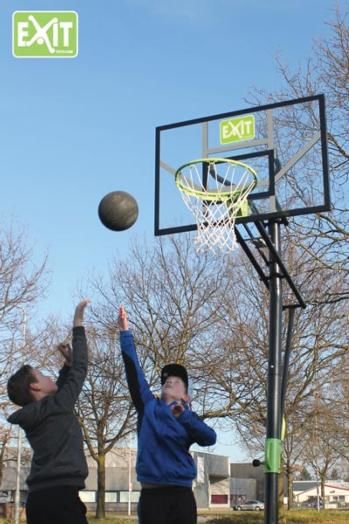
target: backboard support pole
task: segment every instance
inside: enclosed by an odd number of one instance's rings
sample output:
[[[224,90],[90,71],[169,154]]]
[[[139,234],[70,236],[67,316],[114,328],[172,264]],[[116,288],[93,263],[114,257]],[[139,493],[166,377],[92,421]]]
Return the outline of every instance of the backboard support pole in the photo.
[[[269,324],[269,349],[267,389],[267,422],[265,456],[265,524],[277,524],[278,520],[278,483],[280,470],[281,456],[281,339],[282,315],[282,280],[280,268],[276,258],[271,252],[270,257],[270,277],[269,286],[270,298],[269,309],[270,313]],[[275,249],[275,253],[280,253],[280,221],[270,221],[269,225],[270,237]]]

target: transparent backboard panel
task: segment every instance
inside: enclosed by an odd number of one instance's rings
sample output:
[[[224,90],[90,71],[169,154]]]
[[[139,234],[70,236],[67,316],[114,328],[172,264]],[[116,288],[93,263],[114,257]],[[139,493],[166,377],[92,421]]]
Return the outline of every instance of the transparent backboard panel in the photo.
[[[155,235],[196,229],[196,225],[190,212],[183,203],[181,195],[175,184],[175,172],[183,165],[196,159],[216,157],[234,159],[247,164],[257,172],[258,183],[250,195],[248,210],[245,215],[237,218],[237,223],[248,222],[276,217],[282,217],[326,211],[330,210],[330,203],[326,136],[325,103],[323,95],[317,95],[311,97],[251,108],[160,126],[156,130],[155,217]]]

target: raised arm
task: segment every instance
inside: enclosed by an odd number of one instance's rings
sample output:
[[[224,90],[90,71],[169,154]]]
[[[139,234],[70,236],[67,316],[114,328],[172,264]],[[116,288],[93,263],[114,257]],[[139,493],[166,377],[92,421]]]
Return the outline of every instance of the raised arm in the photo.
[[[128,328],[128,322],[126,312],[122,305],[119,309],[118,325],[120,332],[120,342],[123,360],[124,360],[126,376],[131,397],[135,407],[139,414],[143,412],[145,403],[154,398],[154,397],[150,390],[149,385],[146,380],[143,372],[140,366],[134,343],[133,337]]]
[[[62,405],[67,409],[73,409],[76,402],[81,391],[87,372],[88,359],[87,354],[87,345],[83,321],[85,309],[89,302],[88,300],[83,300],[76,307],[74,315],[73,328],[72,349],[70,362],[71,364],[69,371],[66,371],[62,380],[62,384],[55,396],[57,402]],[[67,359],[70,355],[65,351],[65,358],[67,363]]]

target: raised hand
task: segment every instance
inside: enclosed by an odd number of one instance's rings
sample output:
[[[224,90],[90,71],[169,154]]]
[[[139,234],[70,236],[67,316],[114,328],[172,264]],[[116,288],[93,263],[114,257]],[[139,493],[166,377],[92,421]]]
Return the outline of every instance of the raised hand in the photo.
[[[84,312],[86,307],[90,302],[91,301],[87,299],[83,299],[76,307],[74,317],[74,327],[80,326],[84,326],[83,325]]]
[[[174,416],[178,417],[185,409],[191,409],[190,405],[191,403],[191,399],[189,395],[184,395],[182,399],[177,401],[176,402],[176,403],[171,406],[171,410],[174,415]]]
[[[126,312],[124,306],[120,306],[119,308],[118,325],[120,331],[124,331],[128,330],[128,321]]]
[[[72,363],[72,350],[69,344],[68,344],[61,343],[57,345],[57,350],[61,353],[64,358],[65,362],[65,365],[71,367]]]
[[[179,401],[171,407],[171,410],[174,416],[177,417],[183,412],[185,408],[184,408],[183,404]]]

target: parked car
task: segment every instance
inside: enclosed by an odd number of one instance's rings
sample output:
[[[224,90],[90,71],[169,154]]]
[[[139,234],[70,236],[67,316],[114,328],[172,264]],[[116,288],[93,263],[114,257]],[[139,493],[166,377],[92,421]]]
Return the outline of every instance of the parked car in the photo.
[[[303,502],[299,505],[303,508],[316,508],[317,506],[317,500],[311,499],[309,499]],[[319,507],[322,508],[323,508],[323,504],[322,500],[319,500]]]
[[[317,508],[317,501],[315,500],[310,500],[312,501],[308,501],[305,503],[305,507]],[[322,508],[323,508],[323,501],[321,500],[319,500],[319,507]]]
[[[256,500],[248,500],[243,503],[235,505],[234,509],[239,511],[244,510],[251,510],[255,511],[264,510],[264,502],[263,502]]]
[[[6,503],[11,501],[11,499],[10,492],[8,491],[3,490],[1,491],[0,492],[0,503]]]

